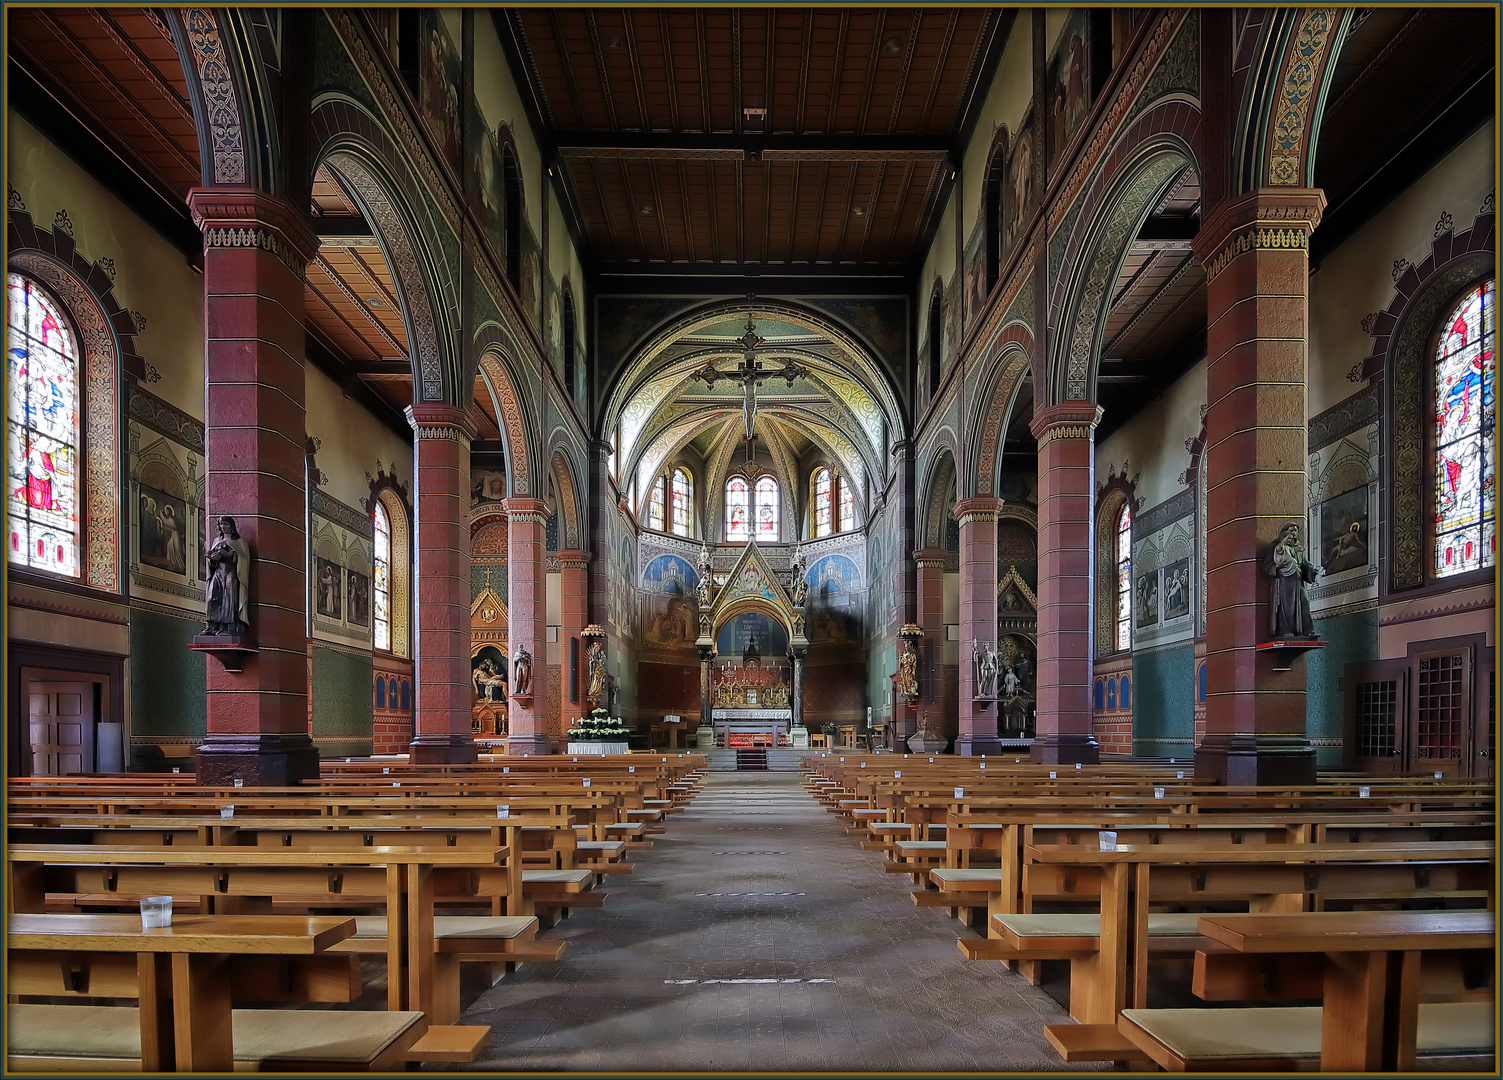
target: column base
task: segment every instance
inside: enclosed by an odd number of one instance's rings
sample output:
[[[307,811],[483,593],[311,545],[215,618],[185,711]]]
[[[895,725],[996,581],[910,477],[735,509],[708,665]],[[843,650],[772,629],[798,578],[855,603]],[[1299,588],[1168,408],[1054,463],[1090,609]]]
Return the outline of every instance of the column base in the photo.
[[[476,762],[478,751],[471,734],[430,734],[420,735],[408,745],[409,761],[413,764],[467,764]]]
[[[1100,764],[1100,747],[1093,734],[1062,734],[1037,735],[1030,746],[1030,761],[1039,764]]]
[[[1316,783],[1316,750],[1302,735],[1206,734],[1196,751],[1194,761],[1194,776],[1197,781],[1208,781],[1233,786],[1282,785],[1307,785]]]
[[[509,756],[541,756],[553,753],[552,740],[545,734],[536,733],[529,735],[522,735],[507,737],[504,741],[505,753]]]
[[[267,733],[263,734],[210,734],[195,750],[197,781],[204,786],[229,786],[238,778],[248,787],[270,787],[293,786],[319,775],[319,755],[307,733]]]
[[[968,733],[962,732],[954,741],[953,754],[961,756],[999,756],[1004,752],[1000,742],[995,735]]]

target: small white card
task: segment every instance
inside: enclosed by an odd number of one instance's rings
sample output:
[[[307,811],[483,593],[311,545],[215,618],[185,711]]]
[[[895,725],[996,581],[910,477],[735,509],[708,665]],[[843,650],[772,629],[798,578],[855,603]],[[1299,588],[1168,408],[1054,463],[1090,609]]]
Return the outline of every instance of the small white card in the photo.
[[[235,808],[233,804],[222,806],[220,812],[222,818],[233,818]]]
[[[588,788],[591,786],[591,782],[590,778],[583,778],[583,787]]]
[[[509,774],[509,767],[504,765],[502,770],[503,774]]]
[[[955,799],[964,798],[964,787],[955,787],[953,790]]]
[[[1057,779],[1057,771],[1049,771],[1049,779]]]
[[[505,818],[509,817],[509,804],[498,804],[496,808],[498,818]]]
[[[244,779],[236,777],[233,781],[233,786],[236,788],[242,788],[244,785]]]
[[[634,774],[635,770],[635,766],[629,766],[627,771],[631,774]]]
[[[901,770],[894,770],[894,778],[901,778]]]
[[[390,771],[389,767],[383,767],[382,771],[383,775],[387,775]]]
[[[1117,833],[1114,831],[1104,830],[1098,832],[1099,844],[1100,851],[1113,851],[1117,850]]]
[[[1165,787],[1154,787],[1153,791],[1155,799],[1163,799],[1165,796]]]
[[[1361,786],[1358,790],[1359,798],[1370,798],[1371,788],[1367,786]]]

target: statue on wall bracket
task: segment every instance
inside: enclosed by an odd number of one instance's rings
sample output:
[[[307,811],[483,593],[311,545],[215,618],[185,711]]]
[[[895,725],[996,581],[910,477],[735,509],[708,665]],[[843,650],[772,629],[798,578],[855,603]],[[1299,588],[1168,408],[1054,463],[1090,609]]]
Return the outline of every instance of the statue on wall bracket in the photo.
[[[206,553],[208,574],[206,622],[201,635],[241,637],[249,631],[249,587],[251,558],[247,542],[238,534],[234,517],[222,516],[218,523],[218,536]]]
[[[1284,525],[1265,558],[1264,572],[1272,578],[1269,601],[1269,630],[1274,640],[1289,638],[1315,638],[1315,633],[1308,595],[1308,585],[1316,580],[1321,570],[1309,561],[1300,534],[1300,523],[1291,521]]]

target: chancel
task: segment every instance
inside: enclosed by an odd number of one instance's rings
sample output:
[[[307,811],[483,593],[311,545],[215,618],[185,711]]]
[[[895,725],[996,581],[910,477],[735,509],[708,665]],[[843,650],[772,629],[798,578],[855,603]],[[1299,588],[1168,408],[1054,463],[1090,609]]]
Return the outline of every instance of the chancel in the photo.
[[[6,7],[6,681],[11,909],[8,1066],[70,1072],[474,1068],[489,1071],[1003,1072],[1096,1065],[1225,1070],[1439,1071],[1486,1056],[1471,1007],[1492,1004],[1491,947],[1465,919],[1490,906],[1497,704],[1497,5],[1327,7],[317,6],[144,9],[39,3]],[[202,934],[142,936],[129,917],[165,896]]]

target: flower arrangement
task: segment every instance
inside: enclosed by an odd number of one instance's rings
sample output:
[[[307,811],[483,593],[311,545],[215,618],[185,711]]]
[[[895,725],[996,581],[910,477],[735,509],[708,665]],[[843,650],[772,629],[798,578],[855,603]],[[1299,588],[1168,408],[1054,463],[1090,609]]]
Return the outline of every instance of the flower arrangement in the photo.
[[[631,734],[630,729],[626,728],[619,718],[610,717],[605,708],[596,708],[586,717],[576,718],[566,733],[570,741],[593,741],[624,740]]]

